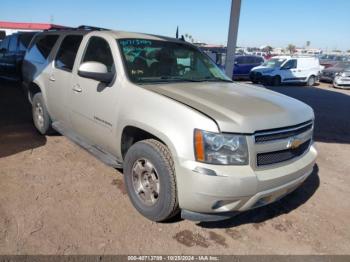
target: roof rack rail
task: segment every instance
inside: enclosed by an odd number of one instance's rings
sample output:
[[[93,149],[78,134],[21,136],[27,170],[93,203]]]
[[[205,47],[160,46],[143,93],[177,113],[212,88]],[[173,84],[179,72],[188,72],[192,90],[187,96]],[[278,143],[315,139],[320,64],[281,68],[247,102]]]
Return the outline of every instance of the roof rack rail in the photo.
[[[111,29],[109,29],[98,27],[91,26],[85,25],[81,25],[79,26],[75,29],[80,30],[84,30],[99,31],[107,31]]]
[[[77,27],[53,27],[49,29],[43,30],[46,31],[56,31],[73,30],[78,30],[95,31],[107,31],[111,29],[109,29],[98,27],[91,26],[85,25],[81,25]]]
[[[64,27],[52,27],[48,29],[42,30],[45,31],[53,31],[68,30],[74,30],[74,28],[70,27],[66,27],[66,26]]]

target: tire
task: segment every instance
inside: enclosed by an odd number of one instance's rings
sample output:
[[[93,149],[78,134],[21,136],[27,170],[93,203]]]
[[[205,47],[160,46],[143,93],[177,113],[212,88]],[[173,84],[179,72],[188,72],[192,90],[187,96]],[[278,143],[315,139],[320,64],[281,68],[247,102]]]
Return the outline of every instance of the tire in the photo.
[[[272,79],[272,86],[277,86],[281,85],[281,77],[277,75],[278,76],[274,76]]]
[[[153,221],[159,222],[168,220],[177,214],[179,210],[174,163],[170,151],[165,145],[158,141],[153,139],[148,139],[136,143],[130,147],[126,154],[123,167],[126,190],[131,201],[140,214]]]
[[[314,86],[316,82],[315,76],[310,76],[307,82],[307,86],[312,87],[310,86]]]
[[[54,132],[51,126],[52,122],[48,112],[41,93],[38,93],[34,95],[32,102],[32,116],[34,125],[39,132],[43,135],[45,135],[50,134]]]

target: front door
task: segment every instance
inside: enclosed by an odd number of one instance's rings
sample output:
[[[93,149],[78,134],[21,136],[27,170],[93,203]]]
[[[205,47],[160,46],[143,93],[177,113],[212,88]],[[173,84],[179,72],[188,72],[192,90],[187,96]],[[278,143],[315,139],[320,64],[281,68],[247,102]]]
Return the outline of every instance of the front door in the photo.
[[[297,59],[290,59],[282,66],[280,72],[282,80],[282,81],[287,83],[289,82],[293,82],[298,81],[298,76],[299,78],[297,67]]]
[[[99,147],[104,150],[109,151],[112,147],[110,142],[113,136],[112,132],[115,124],[116,116],[116,90],[118,86],[114,85],[115,80],[110,83],[103,83],[96,80],[79,76],[75,71],[72,82],[73,87],[70,94],[71,117],[72,126],[76,133],[83,137],[90,143]],[[106,39],[98,36],[92,36],[86,40],[87,43],[85,50],[80,50],[81,58],[77,58],[81,63],[88,62],[96,62],[104,64],[109,72],[115,73],[115,66],[110,46]]]

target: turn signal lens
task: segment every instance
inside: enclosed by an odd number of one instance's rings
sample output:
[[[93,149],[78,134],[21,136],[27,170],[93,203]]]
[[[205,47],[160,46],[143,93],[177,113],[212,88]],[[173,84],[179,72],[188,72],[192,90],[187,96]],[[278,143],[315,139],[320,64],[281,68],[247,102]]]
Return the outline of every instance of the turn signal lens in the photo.
[[[196,160],[198,161],[202,161],[202,163],[205,159],[204,144],[203,135],[202,131],[199,130],[195,130],[194,138],[195,138],[194,144],[195,148],[195,152]]]

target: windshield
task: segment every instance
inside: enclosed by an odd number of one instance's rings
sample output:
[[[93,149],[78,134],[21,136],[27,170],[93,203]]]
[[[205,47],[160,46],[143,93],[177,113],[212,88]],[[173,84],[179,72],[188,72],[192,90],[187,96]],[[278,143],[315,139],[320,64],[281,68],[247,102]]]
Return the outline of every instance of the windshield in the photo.
[[[126,68],[130,80],[136,83],[182,82],[192,82],[217,81],[232,82],[215,64],[211,59],[193,47],[185,43],[163,41],[143,39],[120,39],[118,41]]]
[[[280,67],[285,60],[286,62],[286,59],[278,58],[273,58],[263,63],[262,66],[264,66],[273,68]]]
[[[350,62],[339,62],[335,64],[334,67],[341,68],[345,69],[346,68],[350,67]]]

